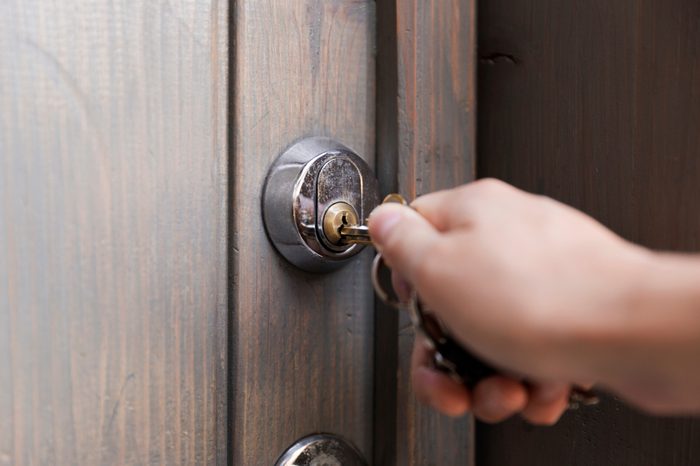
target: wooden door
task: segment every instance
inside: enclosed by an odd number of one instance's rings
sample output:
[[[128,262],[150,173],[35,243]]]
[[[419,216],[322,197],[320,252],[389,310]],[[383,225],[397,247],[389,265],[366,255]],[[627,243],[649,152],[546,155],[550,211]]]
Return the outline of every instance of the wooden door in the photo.
[[[82,2],[43,2],[11,0],[0,3],[0,388],[0,465],[197,464],[270,465],[291,443],[308,434],[324,431],[345,437],[373,464],[469,464],[473,455],[470,420],[450,421],[416,405],[408,388],[407,355],[413,338],[404,318],[376,306],[368,278],[370,251],[336,274],[312,275],[295,269],[275,253],[263,231],[259,200],[267,167],[285,147],[306,136],[329,136],[349,146],[375,167],[384,192],[399,190],[409,197],[472,179],[474,162],[474,6],[471,0],[437,2],[349,0],[198,0]]]
[[[496,176],[530,191],[546,194],[586,211],[623,236],[652,248],[697,252],[700,248],[700,217],[697,210],[700,186],[700,3],[694,0],[584,1],[494,0],[480,3],[479,26],[479,176]],[[663,466],[700,464],[700,421],[689,419],[661,419],[647,416],[608,397],[599,407],[568,414],[555,428],[533,428],[517,420],[499,426],[477,426],[477,465],[570,465]]]
[[[227,3],[205,0],[83,2],[76,0],[53,2],[8,0],[0,4],[0,465],[31,465],[225,464],[227,455],[227,270],[226,266],[227,144]]]
[[[389,0],[378,2],[378,109],[377,123],[378,173],[382,187],[389,192],[399,192],[409,199],[437,190],[457,186],[475,179],[476,55],[475,0]],[[377,412],[375,465],[468,465],[474,462],[473,425],[470,417],[457,420],[444,417],[417,402],[410,388],[410,358],[413,342],[413,334],[408,317],[378,305],[376,320],[377,347],[383,351],[376,358],[376,398]]]
[[[261,194],[268,168],[281,152],[297,140],[310,136],[328,136],[344,144],[374,164],[374,3],[369,1],[272,1],[244,0],[233,3],[231,161],[230,167],[231,293],[229,300],[231,311],[231,453],[234,465],[271,464],[291,444],[312,432],[336,433],[354,444],[365,454],[372,451],[372,380],[373,330],[372,293],[367,273],[370,257],[368,252],[338,273],[317,275],[301,272],[278,255],[264,233],[261,210]]]
[[[273,160],[292,143],[307,136],[327,136],[347,145],[376,168],[383,193],[398,190],[409,197],[441,187],[457,185],[473,177],[474,71],[473,1],[425,2],[318,0],[273,1],[243,0],[234,3],[232,27],[232,138],[230,228],[233,233],[231,248],[232,281],[231,298],[231,452],[234,464],[271,464],[279,453],[302,436],[321,431],[337,434],[354,443],[372,464],[469,464],[472,453],[470,420],[450,421],[416,405],[408,384],[408,357],[413,338],[406,319],[399,319],[395,311],[379,308],[375,314],[369,271],[370,251],[336,274],[315,275],[299,271],[277,255],[264,234],[259,202],[265,176]],[[429,113],[438,109],[440,116],[434,121]]]

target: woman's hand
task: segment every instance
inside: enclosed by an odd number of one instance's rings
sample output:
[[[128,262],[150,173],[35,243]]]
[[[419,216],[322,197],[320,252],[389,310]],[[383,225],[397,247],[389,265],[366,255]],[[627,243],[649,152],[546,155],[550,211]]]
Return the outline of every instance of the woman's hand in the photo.
[[[667,389],[671,382],[655,385],[652,390],[640,389],[635,382],[649,379],[654,373],[649,356],[652,352],[660,365],[655,372],[663,372],[662,364],[672,363],[672,359],[663,360],[655,350],[666,350],[684,326],[694,324],[693,331],[682,333],[683,349],[697,353],[700,334],[697,307],[694,314],[680,304],[663,317],[676,323],[676,327],[662,329],[658,304],[672,304],[639,290],[656,289],[659,258],[654,253],[628,243],[586,215],[546,197],[528,194],[496,180],[483,180],[456,189],[423,196],[412,204],[415,210],[392,204],[380,206],[371,216],[369,226],[372,237],[390,267],[414,287],[424,304],[438,315],[459,342],[510,376],[491,378],[480,383],[472,393],[429,367],[430,356],[419,342],[413,356],[413,381],[418,396],[445,413],[457,415],[471,408],[479,418],[496,422],[518,411],[534,423],[553,423],[565,409],[570,385],[596,380],[650,409],[672,409],[679,404],[654,404],[659,392]],[[660,330],[666,338],[652,338]]]
[[[472,392],[446,374],[435,369],[433,362],[433,352],[428,349],[422,337],[418,336],[414,346],[412,358],[412,381],[417,398],[422,402],[447,415],[455,417],[463,415],[470,410],[482,421],[493,423],[502,421],[517,413],[533,424],[544,425],[551,425],[557,422],[567,407],[570,390],[570,386],[562,383],[525,384],[517,378],[504,376],[491,376],[478,383]]]

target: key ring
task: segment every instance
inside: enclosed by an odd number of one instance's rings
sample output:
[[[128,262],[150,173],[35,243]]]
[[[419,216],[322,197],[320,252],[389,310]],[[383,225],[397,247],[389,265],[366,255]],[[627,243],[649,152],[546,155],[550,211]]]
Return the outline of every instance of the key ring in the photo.
[[[371,273],[372,284],[376,294],[386,305],[393,307],[399,310],[403,309],[408,303],[401,302],[397,299],[392,299],[391,295],[384,289],[379,278],[379,272],[382,266],[386,266],[383,256],[379,251],[373,261]],[[409,205],[405,198],[399,194],[393,193],[386,196],[381,204],[392,203],[397,203],[405,206]]]
[[[401,311],[405,307],[407,303],[402,302],[397,299],[393,299],[390,294],[386,291],[382,285],[379,277],[379,273],[382,266],[386,266],[382,253],[377,253],[373,261],[371,273],[372,284],[375,292],[382,302],[389,306],[393,307]]]
[[[396,299],[392,299],[391,295],[384,289],[379,278],[379,272],[382,266],[386,266],[383,256],[379,251],[373,261],[371,273],[372,284],[376,294],[386,305],[393,307],[399,310],[403,309],[408,303],[404,303]],[[399,194],[394,193],[386,196],[382,203],[397,203],[405,206],[409,205],[405,198]]]

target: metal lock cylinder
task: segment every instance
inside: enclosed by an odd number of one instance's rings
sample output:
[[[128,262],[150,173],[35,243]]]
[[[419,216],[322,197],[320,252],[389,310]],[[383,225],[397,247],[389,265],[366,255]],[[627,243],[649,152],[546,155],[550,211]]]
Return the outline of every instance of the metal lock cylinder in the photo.
[[[360,244],[344,244],[340,235],[340,229],[345,226],[362,224],[379,200],[378,183],[369,165],[349,148],[329,138],[315,137],[297,142],[282,153],[271,166],[266,181],[263,196],[263,215],[266,231],[275,248],[291,263],[304,270],[314,272],[327,272],[338,269],[365,247]]]

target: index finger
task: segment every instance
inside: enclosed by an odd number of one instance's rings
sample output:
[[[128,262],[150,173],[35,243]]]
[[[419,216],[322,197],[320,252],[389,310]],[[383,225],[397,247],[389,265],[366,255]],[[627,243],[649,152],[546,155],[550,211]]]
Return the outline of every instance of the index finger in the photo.
[[[463,386],[446,374],[434,369],[433,358],[433,353],[426,345],[424,337],[416,334],[411,361],[412,369],[411,373],[412,383],[416,396],[420,401],[449,416],[456,417],[464,415],[471,408],[471,397],[469,391]]]
[[[424,218],[412,209],[396,204],[385,204],[376,208],[369,217],[369,231],[375,246],[382,253],[387,264],[398,272],[412,284],[417,285],[416,279],[427,255],[440,239],[440,233]]]

